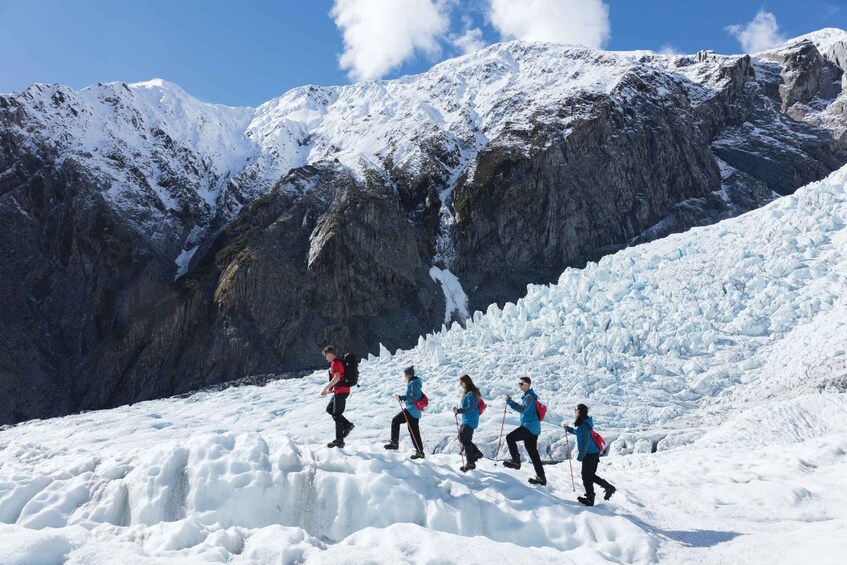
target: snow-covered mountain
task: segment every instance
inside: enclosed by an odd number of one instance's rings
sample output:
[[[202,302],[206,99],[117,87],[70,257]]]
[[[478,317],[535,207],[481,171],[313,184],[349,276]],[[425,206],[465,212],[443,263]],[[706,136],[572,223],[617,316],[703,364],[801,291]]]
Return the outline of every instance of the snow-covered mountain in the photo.
[[[517,555],[522,562],[707,563],[808,560],[838,564],[844,554],[847,452],[847,166],[826,178],[743,216],[621,251],[581,269],[566,269],[555,285],[531,286],[525,299],[473,315],[468,323],[422,337],[414,349],[392,353],[384,349],[361,364],[361,387],[352,394],[347,415],[357,426],[342,451],[324,447],[333,427],[318,393],[327,378],[323,370],[299,380],[240,387],[8,427],[0,432],[0,552],[9,564],[49,561],[92,564],[113,562],[378,563],[485,562]],[[490,403],[474,438],[489,458],[496,458],[504,394],[515,394],[517,376],[526,374],[550,410],[538,445],[547,459],[563,463],[548,467],[549,487],[530,487],[526,469],[513,472],[488,461],[462,475],[452,408],[458,401],[458,376],[468,371]],[[575,503],[561,424],[578,401],[589,404],[598,429],[611,443],[600,471],[619,488],[612,500],[589,510]],[[427,459],[409,462],[406,436],[399,453],[382,450],[405,367],[414,362],[431,404],[421,423]],[[515,412],[506,416],[507,431],[518,424]]]
[[[34,85],[23,92],[0,96],[0,245],[5,261],[0,267],[0,355],[9,360],[0,380],[8,394],[0,398],[0,421],[17,421],[157,397],[247,375],[314,367],[321,360],[314,352],[327,341],[362,352],[412,345],[419,335],[466,314],[454,304],[468,302],[469,312],[522,297],[529,282],[552,282],[566,266],[583,264],[620,248],[752,210],[847,163],[842,94],[844,31],[824,30],[759,55],[661,55],[650,52],[606,52],[559,45],[509,42],[439,64],[421,75],[335,87],[302,87],[255,108],[233,108],[201,102],[167,81],[103,84],[76,91],[59,85]]]
[[[747,56],[721,56],[708,52],[694,57],[659,55],[648,51],[606,52],[552,44],[510,42],[437,65],[426,73],[390,81],[369,81],[348,86],[297,88],[256,108],[237,108],[201,102],[174,84],[158,79],[135,84],[119,83],[98,84],[78,91],[59,85],[36,84],[22,92],[6,96],[3,103],[28,144],[53,146],[58,160],[77,159],[100,175],[110,204],[131,214],[152,239],[163,238],[162,223],[175,228],[168,249],[176,243],[187,249],[206,234],[214,217],[229,222],[243,205],[264,194],[289,171],[320,162],[336,160],[362,178],[372,169],[414,178],[424,172],[447,191],[462,173],[474,175],[477,154],[493,142],[528,153],[540,149],[528,140],[540,123],[566,137],[573,123],[591,116],[592,106],[569,107],[570,113],[560,111],[570,100],[592,94],[614,94],[625,102],[635,94],[620,86],[624,77],[644,71],[651,82],[651,94],[661,101],[681,85],[696,108],[720,94],[733,81],[732,73]],[[811,43],[836,64],[847,32],[828,29],[791,40],[787,47],[762,53],[755,60],[761,74],[769,61]],[[817,113],[840,114],[841,103],[819,107]],[[823,102],[837,93],[814,90],[807,94]],[[816,123],[843,134],[844,123],[828,124]],[[794,71],[770,65],[777,73]]]

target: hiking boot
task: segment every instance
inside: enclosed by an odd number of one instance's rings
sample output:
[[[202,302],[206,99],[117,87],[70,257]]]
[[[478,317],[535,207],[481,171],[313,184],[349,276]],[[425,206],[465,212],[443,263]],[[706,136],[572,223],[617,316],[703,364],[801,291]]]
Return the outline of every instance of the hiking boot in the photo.
[[[604,495],[604,500],[608,501],[616,491],[615,487],[610,485],[609,487],[604,489],[605,494]]]
[[[589,497],[588,495],[584,495],[577,498],[578,501],[584,505],[589,506],[593,506],[594,504],[594,497],[593,495]]]
[[[546,478],[535,476],[537,477],[530,478],[528,481],[530,484],[544,486],[548,483],[547,482]]]
[[[416,452],[409,458],[412,459],[421,459],[425,458],[425,454],[422,452],[418,452],[420,451]]]
[[[347,426],[343,432],[343,437],[346,438],[355,427],[355,425],[351,423],[350,423],[348,427]]]
[[[460,467],[460,472],[461,470],[464,474],[465,473],[476,468],[475,464],[471,462],[469,462],[464,466]]]
[[[521,462],[518,460],[507,460],[503,462],[503,466],[508,468],[515,469],[520,469],[521,467]]]
[[[345,447],[345,443],[336,439],[332,441],[327,444],[327,447],[332,448],[336,447],[341,448]]]
[[[384,449],[389,450],[397,450],[398,448],[398,443],[394,442],[395,441],[390,441],[390,442],[384,445]]]

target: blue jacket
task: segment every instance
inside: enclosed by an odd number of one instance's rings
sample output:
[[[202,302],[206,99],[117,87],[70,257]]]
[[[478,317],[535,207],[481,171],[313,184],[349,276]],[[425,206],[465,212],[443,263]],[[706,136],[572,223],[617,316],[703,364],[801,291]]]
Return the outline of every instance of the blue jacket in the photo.
[[[467,426],[473,429],[477,429],[479,422],[479,410],[477,397],[474,393],[469,391],[463,395],[461,406],[458,410],[458,413],[462,415],[462,423]]]
[[[400,395],[400,400],[405,402],[405,408],[411,416],[419,419],[423,413],[418,408],[414,406],[413,402],[421,399],[422,395],[422,382],[419,377],[414,377],[408,382],[405,395]]]
[[[593,420],[591,416],[587,416],[577,428],[573,428],[569,426],[565,426],[567,431],[575,435],[577,439],[577,443],[578,453],[577,460],[581,462],[587,454],[600,453],[599,449],[591,437],[590,431],[593,429]]]
[[[520,404],[510,399],[507,404],[522,415],[520,417],[521,426],[526,428],[534,435],[538,436],[541,432],[541,424],[538,418],[536,407],[537,395],[530,387],[523,395]]]

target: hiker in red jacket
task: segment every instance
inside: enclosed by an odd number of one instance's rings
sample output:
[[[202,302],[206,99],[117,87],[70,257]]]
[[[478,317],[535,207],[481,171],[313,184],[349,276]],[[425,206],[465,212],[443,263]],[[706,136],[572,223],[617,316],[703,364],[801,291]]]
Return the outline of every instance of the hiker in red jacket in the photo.
[[[332,393],[333,397],[326,409],[335,421],[335,440],[329,443],[327,447],[345,447],[344,438],[356,427],[343,416],[346,405],[346,400],[350,392],[350,387],[345,384],[344,377],[345,370],[343,361],[338,358],[334,350],[330,345],[323,349],[324,358],[330,363],[329,376],[329,382],[321,391],[322,396]]]

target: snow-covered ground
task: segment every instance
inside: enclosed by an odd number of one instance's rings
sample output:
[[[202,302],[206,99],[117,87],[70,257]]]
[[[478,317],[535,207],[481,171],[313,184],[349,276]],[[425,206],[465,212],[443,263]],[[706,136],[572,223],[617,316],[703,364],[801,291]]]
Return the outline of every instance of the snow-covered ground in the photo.
[[[566,270],[556,285],[529,287],[526,298],[423,338],[414,350],[383,353],[362,363],[362,387],[352,395],[346,416],[357,425],[343,451],[325,448],[333,429],[319,393],[326,374],[254,387],[243,387],[24,424],[0,431],[0,563],[196,563],[200,562],[363,563],[613,562],[618,563],[843,562],[847,541],[847,393],[847,325],[847,168],[748,215],[619,252],[581,270]],[[504,458],[505,446],[496,454],[505,393],[517,394],[517,377],[526,374],[550,410],[539,444],[544,459],[563,462],[548,468],[549,487],[529,487],[529,470],[511,471],[488,459],[467,475],[461,473],[452,407],[458,402],[458,376],[472,374],[490,403],[475,439],[487,456]],[[620,489],[613,499],[588,510],[575,502],[560,423],[580,400],[591,406],[598,429],[612,443],[599,472]],[[382,450],[402,387],[402,367],[415,363],[431,405],[421,424],[427,459],[409,462],[411,447],[404,435],[400,453]],[[518,425],[514,412],[506,414],[506,431]]]

